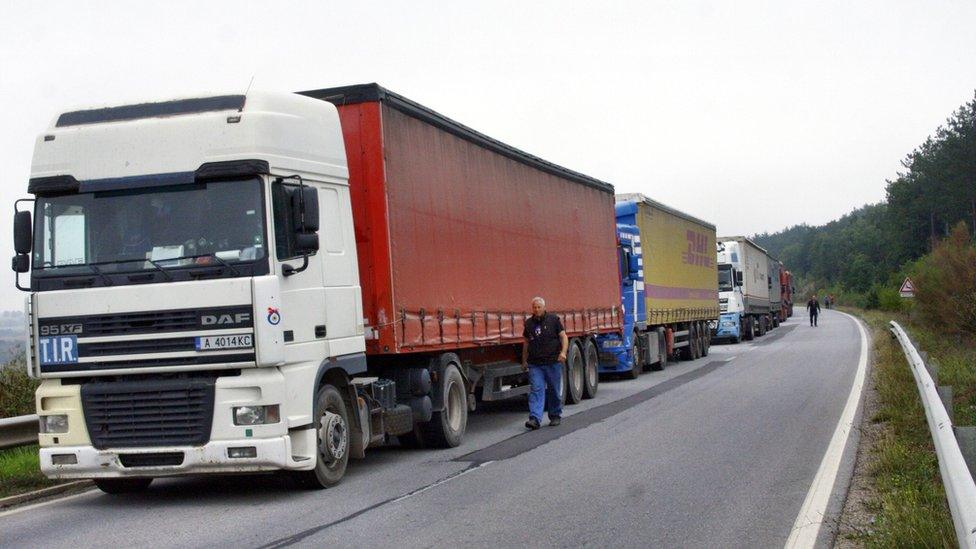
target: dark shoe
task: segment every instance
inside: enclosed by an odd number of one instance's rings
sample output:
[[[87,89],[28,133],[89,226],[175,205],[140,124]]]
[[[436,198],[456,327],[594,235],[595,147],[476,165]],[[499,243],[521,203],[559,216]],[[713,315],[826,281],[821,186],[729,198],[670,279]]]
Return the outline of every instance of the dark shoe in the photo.
[[[540,428],[540,424],[539,420],[531,416],[527,422],[526,420],[525,427],[531,430],[536,430]]]
[[[555,417],[551,417],[550,420],[549,425],[552,426],[556,426],[560,425],[561,421],[561,417],[557,416]]]

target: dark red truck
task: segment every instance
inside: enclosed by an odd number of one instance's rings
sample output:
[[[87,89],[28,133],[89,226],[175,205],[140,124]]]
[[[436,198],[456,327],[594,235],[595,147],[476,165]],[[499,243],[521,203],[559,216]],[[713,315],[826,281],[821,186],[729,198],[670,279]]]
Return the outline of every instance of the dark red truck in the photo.
[[[596,392],[598,355],[594,335],[621,331],[620,288],[617,256],[613,186],[548,162],[486,136],[377,85],[371,84],[300,92],[337,105],[346,147],[366,330],[369,375],[395,380],[398,401],[411,403],[417,428],[400,439],[408,442],[451,446],[459,443],[468,413],[479,400],[493,400],[527,394],[529,386],[519,364],[523,324],[533,296],[543,296],[550,311],[559,314],[571,339],[563,396],[571,404]]]

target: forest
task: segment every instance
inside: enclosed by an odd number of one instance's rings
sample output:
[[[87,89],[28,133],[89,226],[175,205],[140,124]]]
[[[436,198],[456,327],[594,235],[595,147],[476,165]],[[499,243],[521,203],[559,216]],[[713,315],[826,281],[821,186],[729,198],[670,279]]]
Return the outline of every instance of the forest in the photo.
[[[920,259],[929,254],[962,221],[972,241],[976,227],[976,94],[974,99],[961,106],[929,137],[902,160],[902,169],[895,178],[886,182],[886,199],[881,203],[866,205],[836,220],[821,226],[797,225],[778,232],[755,235],[753,239],[785,264],[795,275],[799,292],[828,291],[852,305],[876,308],[897,308],[899,300],[897,290],[904,276],[914,272]]]

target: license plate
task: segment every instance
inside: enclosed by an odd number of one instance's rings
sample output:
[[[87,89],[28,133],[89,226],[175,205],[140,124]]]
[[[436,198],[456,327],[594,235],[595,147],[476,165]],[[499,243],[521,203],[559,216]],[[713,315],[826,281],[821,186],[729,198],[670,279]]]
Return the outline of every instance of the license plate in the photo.
[[[196,351],[211,351],[231,349],[249,348],[253,347],[253,336],[249,334],[244,334],[240,335],[204,336],[195,337]]]

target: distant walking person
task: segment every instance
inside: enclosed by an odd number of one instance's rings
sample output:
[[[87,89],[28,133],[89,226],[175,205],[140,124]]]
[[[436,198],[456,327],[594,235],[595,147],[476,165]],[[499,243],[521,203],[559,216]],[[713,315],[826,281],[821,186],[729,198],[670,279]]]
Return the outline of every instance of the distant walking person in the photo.
[[[825,295],[824,298],[824,305],[826,309],[830,309],[831,307],[831,300],[829,296]]]
[[[815,295],[813,295],[807,304],[807,308],[809,312],[810,318],[810,326],[815,327],[818,325],[818,317],[820,310],[820,304]]]
[[[551,426],[558,426],[561,421],[562,406],[559,391],[562,372],[562,364],[566,362],[568,347],[568,337],[560,320],[556,315],[547,313],[544,299],[536,296],[531,303],[532,315],[525,322],[522,358],[522,369],[528,372],[531,386],[529,397],[529,418],[525,425],[528,429],[539,429],[543,411],[547,412]]]

